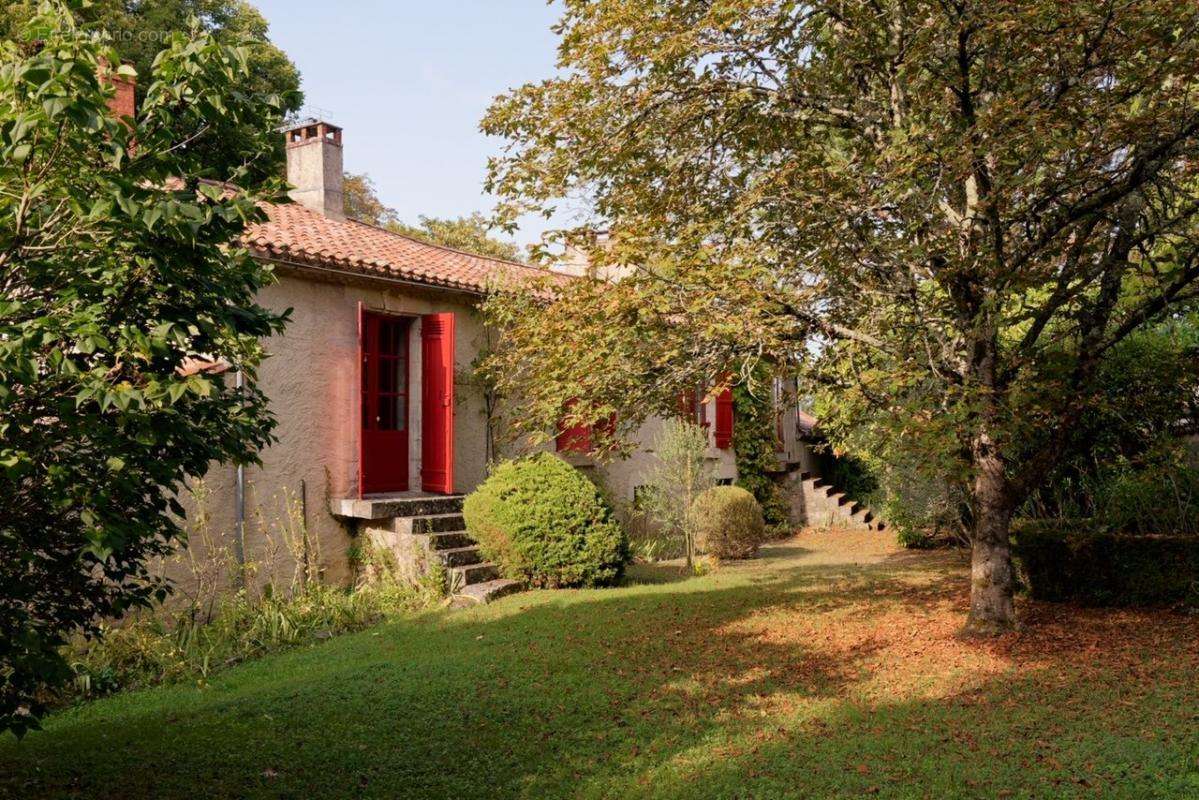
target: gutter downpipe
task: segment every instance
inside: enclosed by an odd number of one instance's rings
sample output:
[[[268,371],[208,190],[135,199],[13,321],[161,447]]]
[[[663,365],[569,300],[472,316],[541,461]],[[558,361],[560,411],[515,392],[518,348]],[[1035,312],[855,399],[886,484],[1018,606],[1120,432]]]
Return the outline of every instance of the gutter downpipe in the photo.
[[[235,492],[235,530],[234,553],[237,566],[237,578],[240,588],[245,588],[245,465],[239,462],[236,467]],[[235,384],[239,399],[243,393],[244,387],[244,374],[239,369],[236,373]]]

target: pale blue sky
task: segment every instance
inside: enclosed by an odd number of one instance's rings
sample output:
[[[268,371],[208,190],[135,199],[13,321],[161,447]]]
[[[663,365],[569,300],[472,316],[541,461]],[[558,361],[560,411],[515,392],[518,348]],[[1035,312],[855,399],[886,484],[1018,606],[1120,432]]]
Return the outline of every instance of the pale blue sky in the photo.
[[[270,36],[300,68],[307,105],[320,109],[344,129],[345,165],[349,172],[367,172],[376,183],[381,199],[407,222],[416,223],[418,214],[446,217],[491,210],[492,202],[482,191],[486,160],[501,144],[480,134],[477,125],[493,96],[522,83],[544,79],[554,72],[556,38],[549,29],[557,17],[557,8],[535,0],[253,0],[270,24]],[[515,238],[523,244],[535,239],[543,228],[532,219]]]

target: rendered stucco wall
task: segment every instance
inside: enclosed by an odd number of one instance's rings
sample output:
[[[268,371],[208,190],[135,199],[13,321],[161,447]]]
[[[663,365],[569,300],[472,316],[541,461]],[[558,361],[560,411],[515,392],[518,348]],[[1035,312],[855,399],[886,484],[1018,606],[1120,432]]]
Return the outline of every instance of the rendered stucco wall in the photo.
[[[658,466],[654,448],[663,426],[663,419],[651,418],[641,425],[635,436],[638,446],[636,450],[626,458],[598,464],[588,458],[572,454],[567,455],[567,460],[585,470],[593,470],[602,484],[620,500],[632,501],[636,487],[645,483],[647,476]],[[706,456],[716,479],[732,481],[736,478],[735,457],[731,449],[724,450],[715,447],[713,430],[709,429],[709,446]],[[708,401],[707,419],[715,419],[715,401]]]
[[[420,490],[421,412],[421,381],[420,314],[454,312],[456,324],[455,437],[455,491],[468,492],[486,476],[487,423],[482,390],[469,377],[471,365],[485,341],[484,331],[469,296],[410,287],[386,287],[359,281],[341,282],[315,275],[283,273],[276,284],[264,290],[259,301],[274,310],[292,309],[291,321],[284,335],[266,342],[270,356],[260,369],[258,384],[267,394],[278,422],[276,443],[262,452],[262,466],[246,469],[246,561],[256,566],[255,581],[289,581],[296,562],[285,543],[287,526],[293,526],[305,497],[307,528],[319,547],[327,580],[342,581],[349,579],[348,549],[353,541],[346,526],[327,512],[329,499],[357,496],[360,392],[358,366],[358,302],[373,311],[412,317],[410,336],[409,489]],[[209,530],[205,535],[192,534],[192,556],[204,560],[207,539],[214,539],[218,547],[232,548],[236,530],[235,467],[218,465],[205,480],[201,497],[186,498],[192,528],[206,516]],[[167,570],[183,587],[192,579],[188,565],[179,562]]]

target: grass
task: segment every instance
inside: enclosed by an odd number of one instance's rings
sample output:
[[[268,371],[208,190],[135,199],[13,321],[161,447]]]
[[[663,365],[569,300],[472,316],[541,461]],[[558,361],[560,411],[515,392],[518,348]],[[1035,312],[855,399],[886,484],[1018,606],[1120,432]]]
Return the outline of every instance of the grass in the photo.
[[[760,559],[687,580],[670,568],[640,568],[630,586],[608,590],[528,593],[468,612],[433,612],[218,672],[205,687],[175,686],[125,694],[64,711],[22,742],[0,740],[0,796],[162,798],[286,797],[505,798],[1078,797],[1175,798],[1199,795],[1199,619],[1164,612],[1102,611],[1024,603],[1025,630],[986,643],[956,638],[967,591],[965,563],[959,554],[893,552],[875,534],[806,535],[766,550]]]

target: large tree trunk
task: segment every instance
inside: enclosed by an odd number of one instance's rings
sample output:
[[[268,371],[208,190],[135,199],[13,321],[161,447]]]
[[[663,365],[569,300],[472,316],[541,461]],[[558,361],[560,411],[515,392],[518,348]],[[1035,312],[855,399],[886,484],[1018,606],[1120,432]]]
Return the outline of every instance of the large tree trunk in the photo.
[[[974,456],[976,475],[973,493],[976,507],[975,525],[972,540],[971,607],[966,627],[968,633],[990,635],[1011,629],[1016,623],[1013,598],[1014,588],[1014,573],[1010,555],[1009,530],[1013,509],[1002,461],[989,438],[983,434],[976,443]]]

